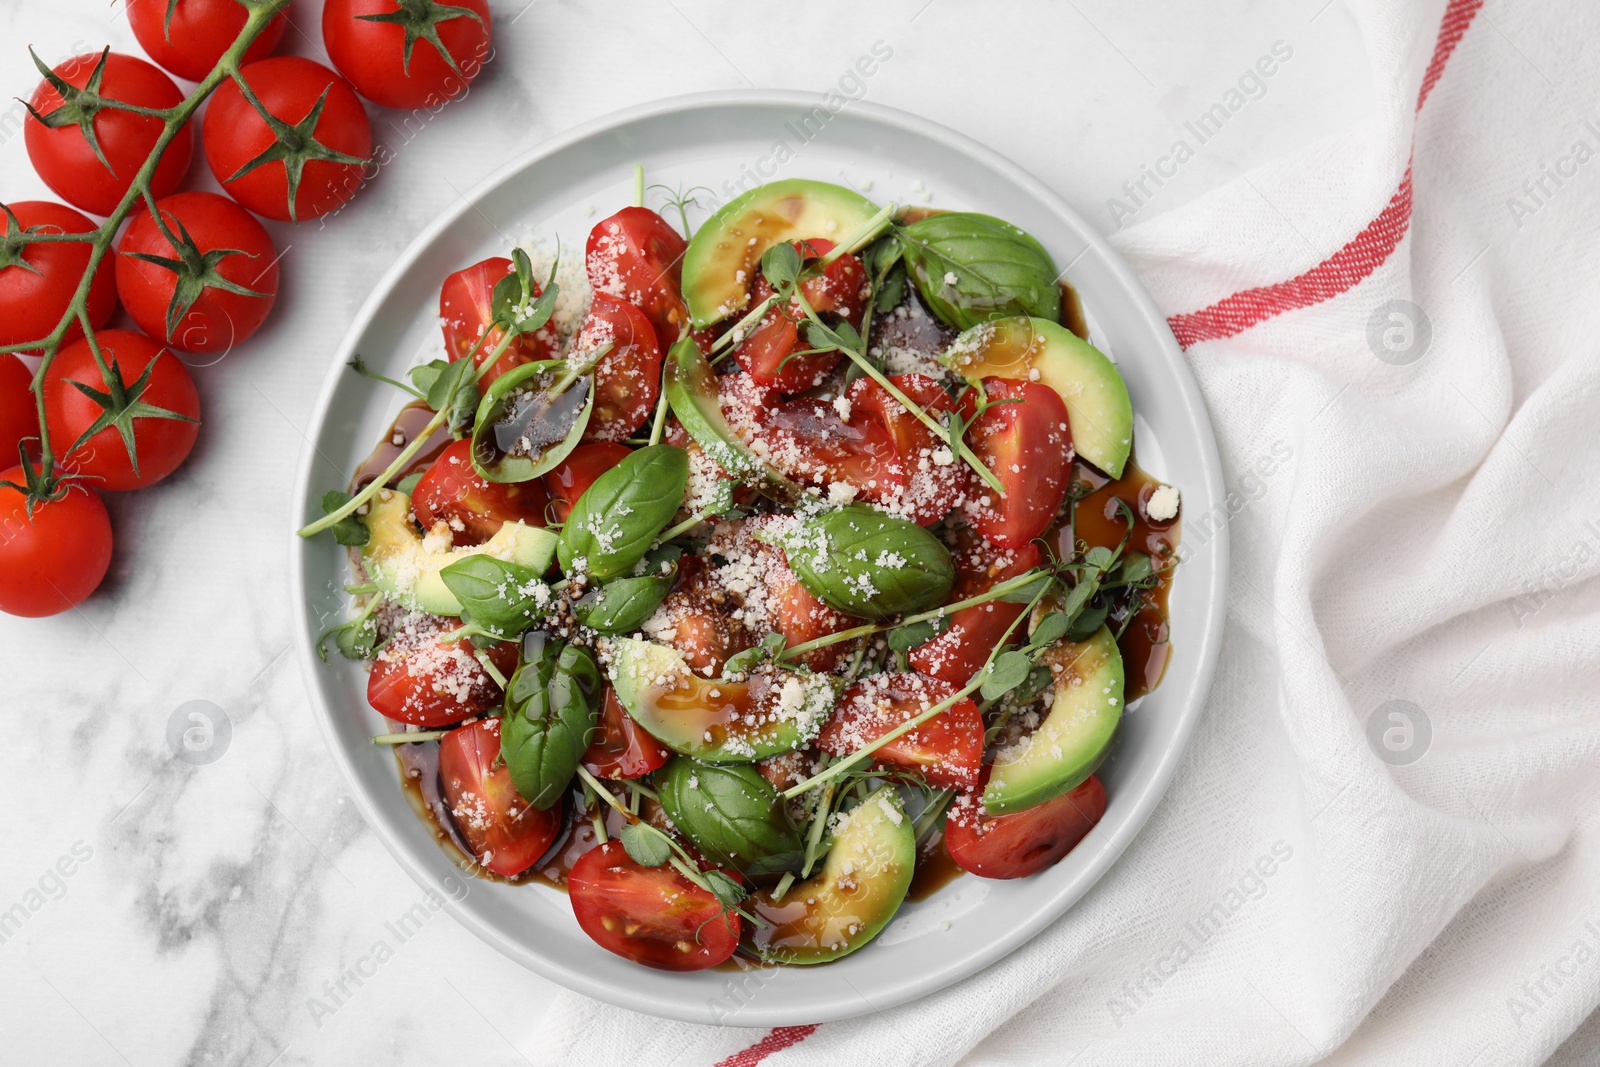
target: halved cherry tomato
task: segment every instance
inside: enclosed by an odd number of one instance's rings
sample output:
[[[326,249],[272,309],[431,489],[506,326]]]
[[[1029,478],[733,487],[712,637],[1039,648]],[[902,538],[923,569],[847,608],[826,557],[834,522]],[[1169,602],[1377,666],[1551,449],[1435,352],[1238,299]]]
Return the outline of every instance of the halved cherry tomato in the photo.
[[[147,55],[171,73],[191,81],[202,81],[237,38],[249,14],[248,9],[236,0],[135,0],[128,0],[126,10],[134,35]],[[288,23],[287,8],[273,18],[240,59],[246,64],[270,55],[280,40]]]
[[[836,757],[848,755],[958,692],[947,682],[910,672],[875,675],[853,685],[845,694],[816,741],[818,747]],[[876,763],[919,772],[929,784],[946,788],[969,789],[976,787],[982,767],[984,728],[980,713],[971,699],[963,699],[917,728],[875,751]]]
[[[872,492],[862,492],[861,498],[897,508],[921,525],[930,525],[944,517],[960,501],[967,481],[964,466],[956,461],[947,444],[936,437],[933,431],[875,380],[861,377],[848,390],[851,423],[856,426],[870,419],[882,425],[893,446],[899,485],[885,485],[882,477]],[[901,374],[888,378],[910,401],[934,417],[956,410],[954,400],[934,379],[918,374]]]
[[[977,502],[970,508],[971,524],[981,535],[1001,547],[1019,548],[1048,529],[1064,502],[1070,478],[1073,452],[1067,409],[1055,389],[1043,383],[992,377],[981,380],[990,405],[967,431],[967,442],[979,459],[1006,487],[997,501],[992,490],[980,482],[972,490]],[[970,419],[976,410],[976,391],[967,392],[960,403],[963,415]]]
[[[419,524],[426,531],[442,520],[450,531],[453,545],[480,545],[497,533],[504,522],[517,521],[540,527],[545,526],[548,497],[540,480],[517,483],[491,483],[482,478],[471,464],[471,441],[461,440],[451,443],[430,466],[418,482],[412,496],[413,511]]]
[[[583,764],[592,773],[599,777],[613,780],[637,778],[663,766],[672,754],[638,725],[627,712],[611,687],[606,686],[600,722],[600,731],[583,756]]]
[[[661,350],[666,352],[688,328],[688,313],[681,295],[682,258],[688,244],[658,213],[642,207],[629,206],[597,224],[590,233],[586,247],[586,269],[593,291],[618,297],[640,309],[654,325]]]
[[[856,488],[862,499],[875,500],[903,491],[903,479],[892,441],[884,427],[875,420],[845,421],[836,405],[811,397],[798,397],[755,412],[753,422],[756,435],[766,442],[769,463],[786,475],[805,484],[822,486],[840,481]],[[738,430],[737,416],[730,412],[730,421]],[[734,379],[751,377],[747,375],[732,375]]]
[[[734,616],[726,594],[720,587],[700,557],[684,557],[680,562],[680,579],[658,609],[659,616],[673,625],[672,631],[655,634],[656,639],[682,652],[690,668],[708,678],[720,673],[727,658],[756,644],[756,639],[740,619]]]
[[[10,218],[0,212],[0,297],[0,345],[21,344],[45,338],[56,328],[68,307],[90,259],[91,248],[88,243],[48,241],[10,247]],[[97,227],[90,219],[69,207],[48,201],[17,201],[5,205],[15,219],[18,242],[31,231],[43,234],[89,233]],[[104,326],[118,307],[112,257],[103,257],[96,270],[87,299],[90,320],[95,330]],[[74,320],[64,338],[69,341],[83,335],[80,323]],[[0,462],[9,463],[16,453],[12,449],[0,454]]]
[[[947,630],[910,652],[909,661],[915,670],[962,687],[980,670],[1008,627],[1026,610],[1025,605],[993,601],[952,613]],[[1020,575],[1041,564],[1039,549],[1031,543],[1014,550],[995,548],[963,526],[967,543],[952,553],[957,570],[957,582],[948,602],[953,603],[984,593],[998,583]]]
[[[670,971],[698,971],[726,961],[738,946],[741,924],[737,915],[725,911],[716,897],[669,866],[646,868],[635,862],[614,839],[580,857],[568,876],[567,888],[578,923],[601,947],[642,965]]]
[[[945,845],[952,859],[963,869],[983,877],[998,879],[1026,877],[1054,865],[1091,831],[1106,811],[1106,793],[1100,780],[1093,775],[1075,789],[1056,798],[1015,813],[993,816],[986,813],[976,792],[964,794],[951,807],[945,827]]]
[[[764,586],[766,614],[772,626],[784,635],[786,646],[793,647],[858,625],[859,621],[830,608],[802,585],[789,564],[782,548],[755,539],[763,529],[781,529],[790,524],[787,519],[776,516],[754,516],[744,523],[728,550],[749,563],[759,572]],[[822,672],[831,670],[847,643],[841,642],[814,650],[799,658],[811,670]],[[720,552],[720,546],[713,542],[712,552]]]
[[[37,437],[39,433],[35,396],[31,391],[32,371],[15,355],[2,355],[0,359],[0,463],[8,464],[20,456],[19,445],[23,439]]]
[[[626,445],[615,442],[595,442],[577,446],[565,460],[543,476],[543,483],[556,521],[564,523],[573,507],[587,489],[604,473],[617,465],[631,453]]]
[[[474,363],[480,367],[504,337],[504,330],[489,325],[493,322],[493,291],[496,284],[515,270],[512,261],[503,257],[492,257],[449,275],[441,288],[439,313],[441,320],[447,357],[452,363],[465,357],[487,330],[488,334],[474,356]],[[485,390],[496,378],[523,363],[559,358],[559,339],[552,325],[547,324],[530,337],[525,335],[512,340],[501,357],[480,383]],[[535,297],[543,290],[534,282]]]
[[[80,484],[69,487],[59,499],[35,503],[30,511],[25,493],[0,484],[0,611],[22,617],[42,617],[61,613],[91,595],[106,574],[112,554],[112,530],[106,508],[100,497]],[[0,482],[25,485],[24,470],[18,465],[0,473]]]
[[[388,718],[408,724],[432,728],[449,725],[493,708],[504,694],[475,657],[473,643],[468,639],[445,642],[440,637],[458,621],[416,616],[408,619],[374,658],[367,689],[369,704]],[[517,645],[513,642],[493,642],[485,651],[500,673],[508,676],[516,667]]]
[[[603,292],[595,292],[575,345],[579,352],[610,342],[614,348],[595,366],[595,395],[593,412],[582,439],[586,441],[622,441],[632,435],[654,411],[661,387],[662,353],[653,324],[645,313],[622,299]]]
[[[440,741],[439,770],[443,794],[456,824],[481,865],[491,872],[509,878],[522,873],[538,861],[552,845],[562,824],[562,807],[559,803],[545,812],[534,807],[515,791],[509,768],[500,762],[500,719],[488,718],[453,730]]]
[[[838,350],[789,358],[791,354],[804,348],[799,324],[805,316],[797,300],[787,309],[772,308],[733,352],[736,359],[759,385],[791,394],[821,384],[843,356]],[[831,326],[845,320],[859,330],[869,289],[866,271],[857,257],[846,253],[829,264],[821,275],[808,279],[799,287],[808,304]],[[793,244],[807,264],[834,249],[832,240],[814,239]],[[774,289],[764,275],[759,275],[751,289],[751,308],[772,296]]]

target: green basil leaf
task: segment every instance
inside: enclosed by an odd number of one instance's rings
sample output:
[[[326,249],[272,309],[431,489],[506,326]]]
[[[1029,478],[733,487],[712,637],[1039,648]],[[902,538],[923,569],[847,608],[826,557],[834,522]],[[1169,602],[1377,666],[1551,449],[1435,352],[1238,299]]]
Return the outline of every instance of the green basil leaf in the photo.
[[[903,265],[897,263],[890,270],[876,292],[874,310],[879,314],[885,314],[891,311],[901,303],[904,298],[907,284],[907,276]]]
[[[775,873],[795,867],[804,855],[801,837],[776,789],[750,764],[711,765],[678,755],[654,775],[660,802],[675,826],[712,862],[754,875]]]
[[[995,660],[980,687],[980,693],[985,700],[994,700],[1017,688],[1025,682],[1032,668],[1031,660],[1025,653],[1013,650],[1004,653]]]
[[[477,552],[442,568],[440,576],[446,586],[462,605],[461,619],[504,638],[519,635],[540,612],[534,592],[540,584],[539,576],[526,567]]]
[[[520,679],[522,689],[533,692],[530,699],[504,716],[501,729],[501,751],[517,792],[538,810],[548,810],[561,802],[598,725],[599,670],[589,653],[573,645],[562,648],[552,668],[548,657],[519,669],[519,675],[531,669],[537,673],[531,683]],[[547,679],[542,692],[536,682]]]
[[[651,574],[614,579],[587,593],[573,605],[573,613],[580,623],[602,633],[621,634],[635,631],[652,614],[672,589],[677,573],[676,564],[672,564],[667,574]]]
[[[783,540],[790,564],[804,588],[835,609],[854,616],[879,621],[931,608],[943,602],[954,585],[954,570],[948,550],[933,534],[915,523],[860,505],[852,505],[808,519]]]
[[[363,546],[368,542],[370,535],[368,528],[356,515],[350,515],[336,522],[330,529],[337,543],[348,546]],[[325,493],[321,500],[321,507],[324,514],[331,514],[349,502],[352,498],[351,494],[336,490]]]
[[[960,330],[991,319],[1024,314],[1059,322],[1061,297],[1057,284],[1058,273],[1049,255],[1037,241],[1017,227],[993,217],[976,213],[944,212],[923,219],[897,230],[906,267],[922,298],[938,319]]]
[[[496,378],[478,405],[472,439],[472,457],[475,470],[488,481],[499,483],[528,481],[553,469],[578,445],[593,411],[593,376],[582,376],[557,395],[553,389],[568,368],[566,361],[541,361],[520,366]]]
[[[667,862],[672,853],[671,846],[661,834],[645,823],[628,823],[620,830],[619,839],[628,856],[641,866],[658,867]]]
[[[894,652],[907,653],[942,633],[950,626],[950,616],[940,616],[934,619],[901,626],[889,631],[885,635],[888,646]]]
[[[572,507],[556,549],[562,570],[570,575],[580,569],[594,579],[603,580],[627,574],[649,551],[656,536],[669,524],[682,503],[688,475],[688,454],[684,449],[662,443],[635,450],[618,465],[600,476]]]

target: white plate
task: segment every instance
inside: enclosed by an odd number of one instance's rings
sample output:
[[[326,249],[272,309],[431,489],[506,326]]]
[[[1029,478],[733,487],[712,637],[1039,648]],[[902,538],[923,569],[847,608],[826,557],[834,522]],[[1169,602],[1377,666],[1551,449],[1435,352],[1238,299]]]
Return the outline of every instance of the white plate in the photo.
[[[569,254],[578,254],[594,222],[632,201],[632,165],[642,162],[651,183],[711,186],[725,200],[724,185],[800,176],[853,184],[881,203],[921,204],[926,189],[935,208],[981,210],[1017,224],[1043,242],[1081,293],[1097,343],[1119,361],[1137,411],[1136,446],[1142,467],[1180,487],[1191,532],[1198,516],[1220,514],[1224,492],[1215,442],[1200,393],[1162,317],[1125,264],[1090,226],[1046,187],[983,146],[925,119],[860,102],[823,121],[814,96],[785,93],[710,93],[649,104],[573,129],[505,167],[422,233],[375,288],[332,362],[299,469],[295,526],[318,516],[322,492],[343,486],[386,428],[402,400],[396,390],[359,378],[343,365],[356,352],[377,372],[393,376],[440,349],[436,300],[446,274],[537,234],[559,234]],[[299,602],[298,655],[330,749],[364,818],[416,881],[440,894],[459,921],[505,954],[568,988],[632,1009],[686,1021],[768,1026],[823,1022],[879,1010],[931,993],[1000,959],[1064,914],[1128,847],[1167,787],[1206,699],[1219,647],[1228,564],[1225,525],[1207,543],[1187,545],[1170,600],[1174,651],[1163,685],[1126,715],[1113,756],[1101,771],[1110,805],[1096,829],[1058,865],[1033,878],[999,882],[964,876],[924,902],[907,905],[874,944],[830,966],[767,969],[752,976],[716,970],[681,976],[643,968],[600,949],[580,930],[562,893],[540,885],[510,886],[462,876],[402,795],[393,753],[369,742],[385,723],[366,703],[364,668],[336,656],[323,665],[312,650],[317,633],[344,611],[345,553],[328,536],[292,541],[292,591]]]

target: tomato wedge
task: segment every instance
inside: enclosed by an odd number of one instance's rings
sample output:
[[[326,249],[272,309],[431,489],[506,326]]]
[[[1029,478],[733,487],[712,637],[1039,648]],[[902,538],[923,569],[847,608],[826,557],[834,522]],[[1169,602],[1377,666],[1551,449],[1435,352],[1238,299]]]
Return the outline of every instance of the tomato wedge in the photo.
[[[451,731],[440,741],[439,770],[443,794],[458,828],[483,867],[503,877],[515,877],[534,865],[550,848],[562,824],[562,804],[542,812],[525,801],[513,786],[509,769],[500,762],[500,719],[485,719]]]
[[[853,383],[848,393],[850,424],[859,426],[868,421],[881,425],[894,450],[896,471],[888,483],[880,476],[874,490],[861,492],[861,498],[892,507],[921,525],[930,525],[942,518],[961,500],[967,481],[964,466],[956,461],[946,443],[935,436],[932,430],[876,381],[864,377]],[[955,411],[954,399],[932,378],[918,374],[891,375],[888,380],[916,405],[937,419],[941,414]]]
[[[502,257],[491,257],[448,276],[441,289],[439,310],[447,357],[452,363],[464,358],[487,329],[488,335],[474,357],[474,362],[480,367],[504,337],[504,330],[493,326],[493,291],[496,284],[515,270],[512,260]],[[553,326],[548,324],[532,335],[515,338],[501,357],[479,384],[484,389],[499,376],[524,363],[559,358],[560,350],[559,338]],[[534,296],[540,293],[540,287],[534,282]]]
[[[668,971],[694,971],[711,967],[730,959],[739,941],[741,923],[737,915],[725,911],[715,896],[670,867],[646,868],[631,859],[618,841],[613,840],[583,855],[573,866],[567,880],[568,893],[579,925],[602,947],[633,962]]]
[[[1026,877],[1054,865],[1091,831],[1106,811],[1106,793],[1100,780],[1093,775],[1072,791],[1033,807],[1011,814],[992,816],[985,813],[978,792],[966,793],[951,806],[945,827],[945,845],[952,859],[963,869],[986,878],[1003,879]]]
[[[836,757],[848,755],[956,693],[956,688],[947,682],[912,672],[878,674],[855,684],[843,695],[835,712],[817,739],[816,746]],[[890,765],[918,772],[929,784],[946,788],[975,789],[981,774],[984,731],[981,715],[971,699],[963,699],[921,726],[875,751],[878,766]]]
[[[840,407],[815,398],[801,397],[751,412],[756,435],[765,442],[770,463],[784,474],[802,483],[821,486],[839,482],[855,487],[860,498],[874,500],[901,492],[903,481],[892,442],[883,426],[875,422],[847,422],[839,414]]]
[[[820,385],[843,357],[837,350],[791,357],[791,353],[805,349],[799,323],[805,320],[803,310],[796,301],[787,309],[771,308],[752,332],[734,348],[734,357],[759,385],[789,394]],[[822,274],[802,282],[801,291],[807,302],[830,325],[842,320],[860,329],[869,287],[866,272],[858,257],[846,254],[829,263]],[[834,243],[822,238],[793,244],[808,264],[834,249]],[[750,293],[752,308],[773,296],[774,289],[764,275],[758,275]]]
[[[652,413],[659,398],[663,353],[652,322],[643,311],[619,298],[603,292],[595,292],[575,346],[579,352],[610,342],[614,347],[595,367],[595,396],[593,412],[583,435],[583,441],[622,441],[632,435]]]
[[[743,566],[737,567],[758,576],[764,593],[763,609],[769,627],[783,634],[787,646],[791,647],[856,626],[860,622],[829,607],[803,586],[788,563],[786,555],[780,547],[756,539],[763,530],[776,534],[792,524],[791,520],[780,516],[754,516],[742,524],[737,535],[728,542],[713,541],[711,551]],[[799,659],[814,671],[824,672],[832,669],[847,643],[841,642],[811,651]]]
[[[449,725],[492,708],[501,700],[502,691],[476,659],[474,646],[469,639],[447,642],[440,637],[458,621],[425,617],[406,620],[374,659],[368,683],[367,696],[372,707],[394,721],[430,728]],[[488,646],[487,655],[501,673],[508,676],[516,667],[516,643],[498,642]]]
[[[1024,605],[995,601],[958,610],[950,616],[947,630],[910,652],[909,661],[914,670],[963,687],[982,667],[1008,627],[1026,610]],[[967,542],[952,553],[957,571],[957,583],[950,597],[951,603],[977,596],[1001,582],[1020,575],[1041,564],[1039,548],[1029,542],[1017,550],[1000,549],[983,541],[964,527]]]
[[[596,776],[612,780],[638,778],[665,765],[672,752],[661,745],[629,716],[611,687],[607,685],[600,718],[600,731],[583,756],[583,765]]]
[[[629,206],[597,224],[590,233],[586,247],[586,269],[593,292],[613,295],[640,309],[654,325],[660,349],[666,351],[688,327],[689,316],[681,294],[681,266],[687,243],[658,213],[642,207]]]
[[[451,533],[452,544],[461,546],[482,544],[494,535],[505,521],[520,521],[533,526],[545,526],[548,500],[543,484],[538,480],[519,483],[489,483],[478,474],[472,464],[470,439],[452,442],[429,467],[417,484],[412,496],[413,509],[417,520],[424,530],[431,530],[437,522],[444,522]]]
[[[757,640],[741,621],[733,616],[727,596],[699,557],[685,557],[680,562],[680,578],[677,585],[662,602],[657,613],[672,629],[651,633],[653,638],[682,652],[690,668],[709,678],[720,673],[727,658],[754,645]]]
[[[1044,383],[989,377],[981,382],[991,404],[967,431],[967,442],[981,462],[997,476],[1006,489],[996,502],[994,492],[980,483],[973,490],[978,502],[969,509],[973,528],[1000,547],[1020,548],[1049,528],[1063,504],[1069,484],[1073,453],[1067,409],[1055,389]],[[976,392],[970,390],[960,402],[963,415],[970,419],[976,410]]]

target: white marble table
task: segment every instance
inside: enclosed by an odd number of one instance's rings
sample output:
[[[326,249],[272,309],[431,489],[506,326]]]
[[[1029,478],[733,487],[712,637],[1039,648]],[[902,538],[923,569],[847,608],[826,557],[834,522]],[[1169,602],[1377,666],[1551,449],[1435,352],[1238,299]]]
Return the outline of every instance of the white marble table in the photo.
[[[975,5],[958,0],[812,0],[801,18],[756,17],[756,4],[494,0],[496,59],[468,97],[422,126],[375,110],[375,133],[395,157],[349,209],[327,225],[272,225],[283,257],[283,296],[266,330],[217,365],[197,371],[205,423],[191,462],[159,489],[110,499],[117,546],[109,579],[81,611],[42,621],[0,618],[4,719],[12,757],[0,780],[6,847],[0,870],[0,911],[14,916],[0,937],[0,1062],[73,1064],[293,1064],[506,1062],[537,1061],[542,1013],[553,991],[435,911],[402,930],[400,918],[425,898],[354,815],[312,720],[291,648],[285,531],[295,458],[333,348],[374,280],[424,225],[503,161],[565,127],[654,97],[748,85],[825,92],[878,40],[894,53],[865,86],[866,99],[923,113],[987,142],[1038,175],[1108,231],[1117,225],[1107,201],[1118,196],[1140,220],[1194,198],[1256,163],[1362,118],[1367,104],[1349,93],[1363,60],[1338,4],[1319,15],[1326,1],[1123,4],[1100,0]],[[0,0],[0,90],[25,97],[37,80],[24,46],[51,60],[106,45],[137,52],[120,8],[97,0]],[[1294,56],[1224,130],[1136,202],[1125,188],[1170,150],[1186,120],[1210,106],[1280,39]],[[167,727],[179,705],[199,699],[223,709],[232,732],[216,761],[197,766],[175,757]],[[0,200],[48,195],[27,162],[16,113],[0,104]],[[321,52],[316,0],[300,0],[286,49],[315,57]],[[197,158],[193,183],[214,187]]]

